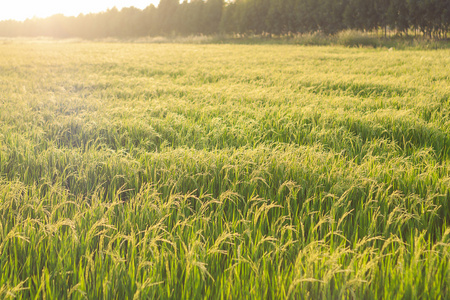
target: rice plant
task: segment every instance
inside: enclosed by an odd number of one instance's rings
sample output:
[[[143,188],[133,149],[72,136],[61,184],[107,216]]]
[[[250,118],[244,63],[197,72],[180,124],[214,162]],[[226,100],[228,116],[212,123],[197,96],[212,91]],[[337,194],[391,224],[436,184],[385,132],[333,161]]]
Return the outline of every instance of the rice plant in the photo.
[[[450,187],[449,50],[434,51],[370,49],[281,45],[216,45],[13,42],[0,47],[0,298],[142,299],[265,298],[282,299],[445,299],[450,297]]]

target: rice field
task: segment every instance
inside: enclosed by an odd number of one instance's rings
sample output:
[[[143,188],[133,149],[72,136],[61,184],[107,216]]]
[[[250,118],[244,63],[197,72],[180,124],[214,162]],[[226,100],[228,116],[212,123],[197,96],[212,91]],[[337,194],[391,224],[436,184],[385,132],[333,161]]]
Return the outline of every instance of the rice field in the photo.
[[[0,299],[414,299],[449,299],[450,291],[450,50],[397,50],[283,45],[220,45],[14,42],[0,44]]]

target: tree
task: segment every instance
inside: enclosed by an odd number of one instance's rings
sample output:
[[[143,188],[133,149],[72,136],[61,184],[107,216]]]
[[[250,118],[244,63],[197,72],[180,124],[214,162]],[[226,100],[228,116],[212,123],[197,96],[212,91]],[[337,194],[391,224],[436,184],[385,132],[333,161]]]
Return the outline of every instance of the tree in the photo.
[[[143,10],[142,18],[143,26],[143,35],[156,35],[158,31],[157,18],[157,8],[152,4],[151,4]]]
[[[384,36],[387,37],[387,28],[388,24],[387,19],[387,13],[389,6],[389,4],[390,0],[375,0],[374,3],[374,10],[376,14],[377,22],[376,21],[377,25],[378,26],[385,30],[384,31]]]
[[[236,33],[240,30],[238,30],[239,26],[238,21],[238,8],[236,2],[230,2],[226,4],[225,3],[224,9],[220,23],[219,30],[223,33]]]
[[[208,0],[204,6],[203,15],[203,24],[204,28],[203,33],[208,34],[214,34],[219,32],[220,21],[222,17],[224,2],[223,0]]]
[[[159,30],[161,34],[170,34],[174,31],[175,15],[176,11],[179,5],[179,1],[177,0],[161,0],[158,6],[157,11],[157,17],[159,25]]]
[[[281,34],[285,28],[285,20],[282,16],[283,12],[283,1],[285,0],[272,0],[270,3],[270,7],[269,7],[267,15],[265,24],[271,33],[277,34]]]
[[[317,12],[315,15],[315,20],[318,26],[324,33],[328,34],[332,34],[337,32],[345,28],[344,25],[343,15],[347,4],[345,0],[319,0],[318,3]]]
[[[395,28],[399,32],[407,32],[407,30],[409,26],[408,17],[408,10],[406,6],[406,1],[404,0],[390,0],[390,4],[388,8],[386,16],[387,16],[387,22],[391,27]]]

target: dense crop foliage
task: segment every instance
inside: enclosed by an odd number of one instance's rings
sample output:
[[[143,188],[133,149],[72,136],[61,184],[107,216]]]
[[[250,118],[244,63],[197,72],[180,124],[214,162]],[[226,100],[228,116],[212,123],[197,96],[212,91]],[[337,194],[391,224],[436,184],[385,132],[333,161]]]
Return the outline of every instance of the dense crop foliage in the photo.
[[[449,51],[403,51],[285,46],[233,46],[82,44],[0,44],[0,298],[118,298],[273,298],[396,299],[450,297],[450,118]]]

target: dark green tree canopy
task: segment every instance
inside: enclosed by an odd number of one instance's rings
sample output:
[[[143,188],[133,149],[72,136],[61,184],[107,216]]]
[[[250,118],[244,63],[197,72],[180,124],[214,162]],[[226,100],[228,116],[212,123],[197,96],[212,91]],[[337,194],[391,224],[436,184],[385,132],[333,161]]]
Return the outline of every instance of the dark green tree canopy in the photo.
[[[386,32],[388,28],[400,34],[406,33],[411,29],[429,36],[447,38],[450,27],[450,0],[229,0],[185,0],[181,3],[177,0],[161,0],[157,7],[151,5],[143,10],[132,7],[119,10],[114,8],[102,13],[68,17],[57,15],[44,19],[33,19],[22,22],[12,21],[0,21],[0,36],[50,36],[60,38],[75,37],[88,38],[153,36],[158,35],[188,35],[228,33],[243,34],[249,33],[260,34],[280,34],[314,32],[320,31],[326,34],[332,34],[347,29],[353,29],[370,31],[382,29]]]

